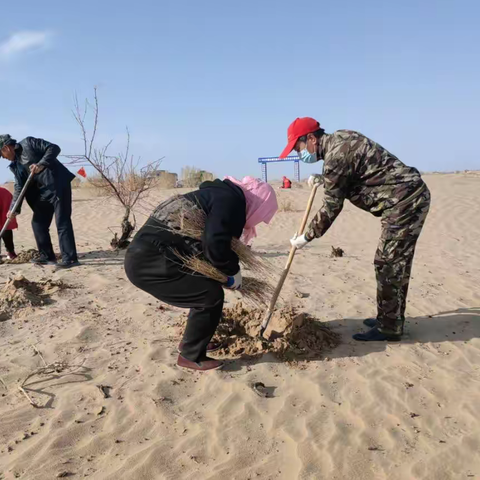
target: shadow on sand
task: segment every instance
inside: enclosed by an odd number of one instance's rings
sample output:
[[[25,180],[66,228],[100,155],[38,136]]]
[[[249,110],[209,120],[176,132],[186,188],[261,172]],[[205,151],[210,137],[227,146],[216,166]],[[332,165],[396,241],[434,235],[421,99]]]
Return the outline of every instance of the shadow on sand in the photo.
[[[118,265],[123,265],[124,261],[125,255],[126,250],[92,250],[94,251],[83,252],[78,254],[79,260],[82,265],[89,266],[95,266]]]
[[[46,376],[38,378],[34,381],[30,381],[22,387],[30,395],[33,393],[37,394],[35,400],[38,402],[45,397],[49,400],[45,402],[36,404],[36,408],[43,409],[47,409],[52,408],[52,405],[56,397],[51,391],[54,387],[76,383],[80,383],[92,380],[93,378],[90,373],[91,369],[82,365],[73,371],[68,371],[57,374],[53,373]]]

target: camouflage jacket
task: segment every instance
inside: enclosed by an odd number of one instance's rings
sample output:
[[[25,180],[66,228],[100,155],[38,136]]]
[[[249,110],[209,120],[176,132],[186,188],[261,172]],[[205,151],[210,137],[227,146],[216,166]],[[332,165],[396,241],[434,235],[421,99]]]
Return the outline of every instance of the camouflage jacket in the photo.
[[[354,205],[375,215],[380,216],[393,207],[413,194],[423,183],[419,171],[402,163],[399,159],[378,144],[358,132],[347,130],[339,130],[332,134],[326,134],[320,138],[320,153],[319,158],[324,158],[324,168],[323,172],[325,197],[323,205],[312,221],[306,233],[306,237],[310,240],[324,235],[343,208],[344,200],[348,199]]]

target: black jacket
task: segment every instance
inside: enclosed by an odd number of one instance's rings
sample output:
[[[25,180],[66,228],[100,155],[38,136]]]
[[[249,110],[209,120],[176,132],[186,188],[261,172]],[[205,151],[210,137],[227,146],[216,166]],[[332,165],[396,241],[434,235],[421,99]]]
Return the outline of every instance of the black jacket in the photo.
[[[135,240],[145,240],[153,243],[166,245],[189,254],[194,254],[202,251],[207,260],[218,269],[229,276],[235,275],[239,270],[239,258],[231,249],[231,242],[233,237],[240,238],[246,222],[246,203],[244,194],[240,187],[227,180],[217,180],[201,183],[199,190],[183,195],[187,199],[200,207],[208,214],[201,244],[196,247],[195,243],[200,243],[174,234],[159,227],[158,222],[153,216],[149,219],[136,235]]]
[[[15,203],[29,175],[29,168],[31,164],[36,164],[46,167],[43,171],[35,175],[34,179],[26,193],[26,199],[31,207],[38,200],[47,201],[53,203],[61,196],[64,190],[71,182],[76,177],[57,158],[61,151],[60,147],[54,144],[44,140],[31,137],[27,137],[15,146],[16,157],[14,161],[10,164],[10,168],[15,177],[15,184],[12,205]],[[21,204],[16,212],[20,214]]]

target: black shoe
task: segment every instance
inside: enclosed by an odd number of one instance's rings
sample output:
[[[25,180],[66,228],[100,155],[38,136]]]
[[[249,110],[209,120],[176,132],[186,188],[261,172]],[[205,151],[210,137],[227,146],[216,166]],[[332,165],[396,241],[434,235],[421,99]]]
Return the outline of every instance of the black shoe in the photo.
[[[359,341],[401,341],[401,335],[393,335],[385,334],[379,331],[377,327],[376,327],[364,333],[360,333],[353,335],[352,339]]]
[[[40,257],[36,258],[33,258],[30,262],[36,265],[57,265],[57,263],[56,259],[54,260],[50,260],[44,257]]]
[[[375,318],[368,318],[363,321],[363,324],[369,327],[370,328],[375,328],[377,325],[377,319]]]
[[[63,259],[60,263],[59,261],[56,268],[56,270],[60,270],[67,269],[81,265],[78,260],[68,261],[63,261]]]

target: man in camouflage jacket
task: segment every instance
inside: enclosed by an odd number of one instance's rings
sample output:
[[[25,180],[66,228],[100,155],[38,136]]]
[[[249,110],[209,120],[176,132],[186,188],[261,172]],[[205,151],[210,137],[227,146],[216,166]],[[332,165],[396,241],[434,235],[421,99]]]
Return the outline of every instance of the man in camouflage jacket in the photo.
[[[430,206],[430,193],[418,170],[407,166],[381,146],[358,132],[347,130],[340,130],[332,134],[326,134],[317,121],[311,118],[298,118],[288,128],[288,144],[280,157],[285,158],[292,150],[296,150],[301,160],[309,164],[324,159],[323,179],[325,194],[324,204],[310,224],[305,234],[290,240],[293,246],[301,248],[314,239],[324,235],[342,210],[345,199],[376,216],[381,217],[382,231],[374,262],[377,281],[377,319],[368,319],[364,322],[372,330],[352,336],[355,340],[368,341],[400,340],[405,320],[406,299],[416,243],[420,234]],[[319,179],[313,175],[309,180],[311,187]]]

